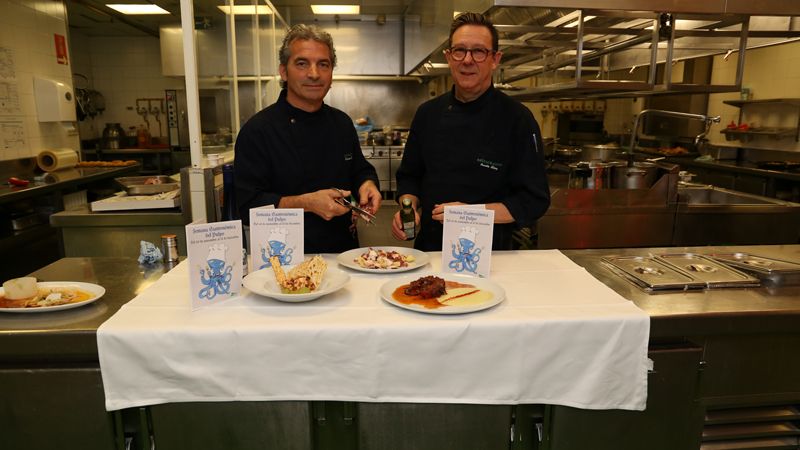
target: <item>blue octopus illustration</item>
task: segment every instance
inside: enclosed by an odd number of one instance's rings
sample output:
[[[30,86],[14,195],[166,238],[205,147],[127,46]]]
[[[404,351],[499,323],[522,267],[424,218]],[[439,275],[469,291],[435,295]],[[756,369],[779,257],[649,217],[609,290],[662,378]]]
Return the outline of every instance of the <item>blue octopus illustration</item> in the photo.
[[[221,294],[226,294],[230,292],[233,266],[229,266],[225,267],[225,261],[218,259],[209,259],[208,262],[209,273],[206,279],[206,269],[200,269],[201,281],[205,287],[200,290],[199,297],[210,300]]]
[[[459,272],[468,271],[466,272],[476,273],[480,258],[481,248],[474,248],[475,244],[473,241],[463,238],[458,238],[458,246],[454,243],[452,244],[452,257],[455,258],[449,262],[449,267]]]
[[[293,249],[287,249],[284,242],[273,240],[268,241],[269,247],[269,251],[267,255],[267,249],[262,248],[261,253],[261,258],[264,263],[259,269],[263,269],[272,266],[268,259],[274,256],[277,256],[281,265],[284,266],[290,264],[292,260]]]

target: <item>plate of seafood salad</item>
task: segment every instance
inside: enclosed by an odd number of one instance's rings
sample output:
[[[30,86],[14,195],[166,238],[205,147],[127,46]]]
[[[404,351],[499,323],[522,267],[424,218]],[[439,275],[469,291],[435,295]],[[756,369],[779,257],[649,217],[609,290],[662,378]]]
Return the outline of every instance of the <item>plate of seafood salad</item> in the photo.
[[[248,274],[243,280],[244,286],[253,293],[280,301],[293,303],[310,301],[336,291],[343,287],[349,280],[349,275],[336,268],[329,267],[326,261],[321,256],[317,255],[307,259],[298,265],[290,266],[282,266],[278,257],[269,258],[270,266]]]
[[[429,314],[464,314],[488,309],[502,302],[505,298],[505,292],[503,288],[489,279],[453,274],[430,274],[423,276],[408,276],[391,280],[380,287],[380,294],[384,301],[401,308]]]
[[[81,282],[39,282],[33,277],[23,277],[6,281],[0,289],[0,312],[19,313],[34,313],[55,311],[74,308],[90,304],[101,298],[105,293],[105,288],[96,284]]]
[[[429,256],[425,253],[415,249],[403,247],[367,247],[350,250],[337,255],[337,261],[340,265],[355,270],[372,273],[397,273],[416,269],[427,264],[429,260]]]

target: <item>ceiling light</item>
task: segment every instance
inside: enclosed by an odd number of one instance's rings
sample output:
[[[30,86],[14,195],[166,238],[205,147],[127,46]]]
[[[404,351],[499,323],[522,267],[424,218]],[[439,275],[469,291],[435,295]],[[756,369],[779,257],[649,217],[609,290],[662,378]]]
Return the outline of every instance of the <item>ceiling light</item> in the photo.
[[[566,28],[570,28],[578,26],[579,20],[576,20],[563,26]],[[597,16],[594,16],[588,15],[584,17],[584,23],[585,23],[595,18]]]
[[[311,7],[314,14],[324,15],[325,14],[351,15],[360,14],[360,5],[313,5],[312,3]]]
[[[272,10],[268,6],[264,5],[233,5],[233,11],[234,15],[252,15],[256,14],[261,15],[268,15],[272,14]],[[230,14],[230,6],[226,5],[220,5],[216,7],[224,13],[228,15]]]
[[[106,4],[105,6],[127,15],[145,15],[166,14],[170,14],[169,11],[165,10],[157,5],[153,4]]]

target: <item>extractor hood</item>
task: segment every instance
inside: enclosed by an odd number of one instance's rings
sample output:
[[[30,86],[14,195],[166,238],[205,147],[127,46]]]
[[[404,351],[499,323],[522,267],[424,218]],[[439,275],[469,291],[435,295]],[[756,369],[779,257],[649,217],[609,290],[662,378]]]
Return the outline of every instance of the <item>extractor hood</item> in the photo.
[[[546,101],[557,98],[616,97],[678,93],[734,92],[740,89],[746,49],[800,39],[799,27],[800,1],[790,0],[690,0],[526,0],[505,0],[487,1],[466,0],[453,2],[453,11],[479,11],[489,16],[498,28],[503,56],[496,80],[500,86],[509,88],[509,94],[525,101]],[[672,68],[684,60],[719,54],[737,61],[736,83],[729,85],[696,84],[681,77],[682,71]],[[445,30],[443,41],[410,71],[411,76],[434,77],[449,73],[443,52],[447,44]]]

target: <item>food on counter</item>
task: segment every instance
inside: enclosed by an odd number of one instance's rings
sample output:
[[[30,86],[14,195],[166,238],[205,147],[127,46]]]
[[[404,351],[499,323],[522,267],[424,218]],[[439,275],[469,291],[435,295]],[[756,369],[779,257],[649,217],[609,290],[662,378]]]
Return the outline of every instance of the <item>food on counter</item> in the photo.
[[[3,285],[4,293],[0,297],[0,308],[25,308],[48,307],[81,302],[91,299],[93,294],[80,289],[68,286],[58,287],[40,287],[37,283],[35,278],[31,277],[24,277],[7,281]]]
[[[419,305],[427,309],[435,309],[447,306],[469,306],[484,303],[494,298],[492,292],[478,288],[474,285],[447,280],[434,276],[425,276],[406,284],[397,287],[391,295],[394,300],[407,305],[414,304]]]
[[[364,117],[362,117],[357,119],[356,118],[355,124],[361,126],[368,125],[368,119]]]
[[[687,149],[680,146],[674,147],[662,147],[658,149],[659,153],[670,156],[685,155],[689,153]]]
[[[23,179],[22,179],[15,177],[10,177],[7,182],[11,185],[19,187],[25,187],[29,185],[30,181]]]
[[[441,278],[433,276],[426,276],[411,282],[404,290],[404,294],[411,296],[418,296],[422,298],[437,298],[446,294],[447,294],[445,280]]]
[[[270,262],[274,271],[276,280],[283,293],[292,294],[300,294],[312,292],[316,290],[320,287],[324,274],[327,269],[327,264],[321,256],[317,255],[296,266],[286,274],[281,266],[279,258],[276,256],[270,257]]]
[[[737,124],[732,120],[727,126],[726,128],[729,129],[734,129],[738,128]]]
[[[143,184],[146,185],[158,185],[163,183],[160,177],[150,177],[145,180]]]
[[[32,297],[37,294],[37,281],[35,277],[22,277],[9,280],[3,283],[5,298],[12,300],[22,299]]]
[[[81,168],[102,167],[121,167],[133,165],[137,164],[137,161],[133,160],[128,160],[124,161],[120,160],[115,160],[111,161],[82,161],[77,163],[75,167]]]
[[[379,249],[374,249],[370,247],[367,252],[354,259],[355,263],[364,268],[371,269],[395,269],[408,267],[409,263],[414,262],[415,258],[411,255],[405,255],[395,251],[387,251]]]

